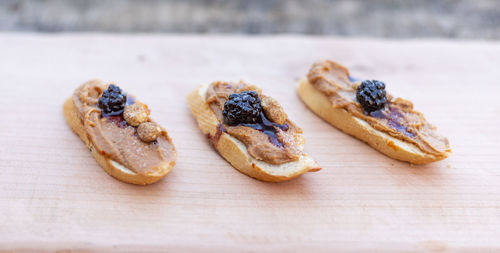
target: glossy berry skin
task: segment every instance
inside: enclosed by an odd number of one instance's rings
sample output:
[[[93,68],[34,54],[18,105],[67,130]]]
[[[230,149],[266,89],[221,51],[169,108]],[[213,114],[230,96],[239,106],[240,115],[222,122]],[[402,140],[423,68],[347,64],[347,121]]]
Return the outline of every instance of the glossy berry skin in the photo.
[[[244,91],[240,93],[234,93],[230,95],[228,100],[225,102],[224,107],[223,113],[224,119],[224,123],[229,125],[246,124],[258,123],[261,119],[260,115],[262,111],[261,105],[261,101],[256,91]]]
[[[365,80],[357,87],[356,96],[357,101],[358,101],[366,113],[368,113],[379,110],[385,107],[387,100],[386,96],[385,85],[383,82],[375,80]]]
[[[123,94],[121,89],[117,86],[110,84],[108,89],[104,91],[102,95],[99,99],[98,104],[99,107],[102,111],[104,116],[113,116],[122,114],[126,104],[127,98],[125,94]]]

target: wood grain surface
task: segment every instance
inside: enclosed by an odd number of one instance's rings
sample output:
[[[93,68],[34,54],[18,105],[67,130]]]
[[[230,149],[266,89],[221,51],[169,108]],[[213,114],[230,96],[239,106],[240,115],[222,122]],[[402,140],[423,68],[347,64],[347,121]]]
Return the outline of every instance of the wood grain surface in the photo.
[[[71,250],[75,252],[98,250],[121,252],[141,251],[164,252],[192,251],[199,252],[281,252],[285,251],[318,252],[337,250],[351,252],[455,252],[500,251],[500,85],[500,44],[496,42],[457,42],[433,40],[404,41],[283,36],[269,37],[226,37],[138,35],[134,36],[97,34],[64,35],[10,34],[0,34],[0,250],[39,251]],[[289,115],[304,131],[307,152],[323,167],[322,171],[305,175],[295,180],[278,184],[260,182],[237,172],[214,151],[199,130],[185,102],[185,96],[199,84],[219,80],[244,80],[260,86],[265,92],[280,101]],[[446,160],[425,166],[414,166],[388,158],[361,142],[328,125],[306,108],[295,92],[296,85],[314,61],[323,58],[333,59],[349,67],[354,77],[384,80],[392,94],[410,99],[450,140],[454,154]],[[158,183],[145,187],[122,183],[107,175],[97,164],[82,142],[70,129],[63,118],[62,105],[78,85],[92,78],[114,81],[149,105],[153,118],[168,130],[178,150],[178,161],[171,174]]]

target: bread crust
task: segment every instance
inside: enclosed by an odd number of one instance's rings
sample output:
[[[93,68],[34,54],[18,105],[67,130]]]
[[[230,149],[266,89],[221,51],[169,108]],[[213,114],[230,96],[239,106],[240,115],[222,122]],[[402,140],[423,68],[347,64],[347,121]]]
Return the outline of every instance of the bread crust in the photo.
[[[321,169],[314,160],[305,154],[300,157],[298,161],[275,165],[260,161],[254,158],[248,153],[245,145],[237,139],[226,133],[217,130],[220,123],[216,116],[208,105],[205,100],[205,96],[208,85],[202,85],[187,96],[187,101],[193,115],[197,121],[200,129],[204,135],[211,137],[220,135],[217,142],[212,143],[219,154],[235,168],[242,173],[254,178],[264,181],[271,182],[277,182],[289,180],[307,172],[319,171]]]
[[[64,103],[63,108],[64,114],[67,122],[73,131],[79,136],[89,149],[95,159],[102,168],[110,175],[121,181],[132,184],[139,185],[146,185],[154,183],[166,176],[172,169],[175,164],[175,158],[170,162],[165,162],[159,166],[151,169],[151,171],[146,173],[136,173],[128,169],[123,165],[99,153],[89,140],[85,131],[83,122],[78,116],[77,108],[72,98],[70,98]],[[176,156],[174,151],[174,156]]]
[[[317,115],[332,125],[345,132],[365,142],[375,149],[388,156],[395,159],[412,163],[413,164],[425,164],[441,160],[449,156],[452,152],[445,152],[440,156],[424,153],[415,145],[411,143],[405,142],[373,128],[365,121],[359,118],[353,116],[343,108],[334,108],[326,96],[309,83],[307,79],[302,79],[299,84],[297,90],[300,97],[307,106]]]

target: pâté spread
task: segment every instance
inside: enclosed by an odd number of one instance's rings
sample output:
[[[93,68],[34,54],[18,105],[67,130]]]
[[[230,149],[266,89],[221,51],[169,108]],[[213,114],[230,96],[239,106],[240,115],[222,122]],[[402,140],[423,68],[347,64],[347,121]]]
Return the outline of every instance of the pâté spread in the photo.
[[[298,147],[303,142],[299,134],[303,131],[290,121],[279,104],[272,98],[264,95],[258,87],[241,82],[226,82],[218,81],[211,83],[207,90],[205,100],[221,123],[219,124],[218,135],[224,132],[234,137],[245,144],[250,155],[256,159],[272,164],[281,164],[298,160],[303,153]],[[217,141],[217,136],[211,137],[213,141]],[[243,107],[240,103],[246,103]],[[248,120],[251,115],[252,119]]]
[[[149,109],[131,95],[123,93],[117,86],[104,84],[98,80],[88,82],[76,89],[73,96],[73,101],[88,138],[93,147],[101,154],[121,164],[137,174],[147,173],[152,169],[162,165],[175,159],[175,149],[166,131],[160,126],[149,118]]]
[[[391,136],[400,140],[414,144],[423,152],[438,157],[446,156],[446,152],[451,152],[448,139],[437,133],[436,127],[427,122],[422,113],[413,109],[413,104],[409,101],[402,98],[395,98],[388,94],[384,98],[386,101],[381,109],[367,112],[360,104],[357,98],[357,87],[363,83],[353,81],[347,68],[329,60],[314,63],[307,76],[309,83],[328,98],[334,108],[343,108],[354,116],[367,122],[374,128]],[[383,86],[385,96],[385,83]]]

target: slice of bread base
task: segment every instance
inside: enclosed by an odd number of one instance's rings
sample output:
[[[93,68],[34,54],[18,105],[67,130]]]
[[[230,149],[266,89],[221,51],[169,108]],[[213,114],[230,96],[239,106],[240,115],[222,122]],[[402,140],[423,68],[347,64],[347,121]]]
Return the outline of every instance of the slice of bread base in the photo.
[[[224,132],[217,132],[220,122],[205,100],[205,95],[209,85],[202,85],[187,96],[187,101],[194,117],[197,121],[200,128],[203,134],[211,138],[215,136],[220,135],[217,142],[212,143],[219,154],[235,168],[242,173],[262,181],[271,182],[277,182],[289,180],[307,172],[319,171],[321,169],[314,160],[305,154],[300,157],[298,161],[290,162],[278,165],[270,164],[253,158],[248,152],[245,144],[234,137]]]
[[[345,132],[365,142],[375,149],[388,156],[395,159],[408,162],[414,164],[425,164],[441,160],[449,156],[451,152],[445,152],[440,156],[424,153],[420,148],[413,144],[395,138],[374,128],[365,121],[356,117],[352,116],[349,112],[342,108],[334,108],[326,96],[309,83],[306,79],[300,81],[297,89],[300,97],[307,106],[317,115],[332,125]]]
[[[72,97],[64,103],[63,109],[66,120],[72,129],[83,141],[87,146],[98,163],[109,175],[123,182],[138,185],[146,185],[154,183],[166,176],[172,169],[175,164],[175,159],[170,162],[165,162],[159,166],[153,168],[149,171],[145,173],[136,173],[126,167],[118,162],[108,158],[97,151],[97,150],[89,140],[85,131],[83,122],[78,116],[77,108],[74,103]]]

